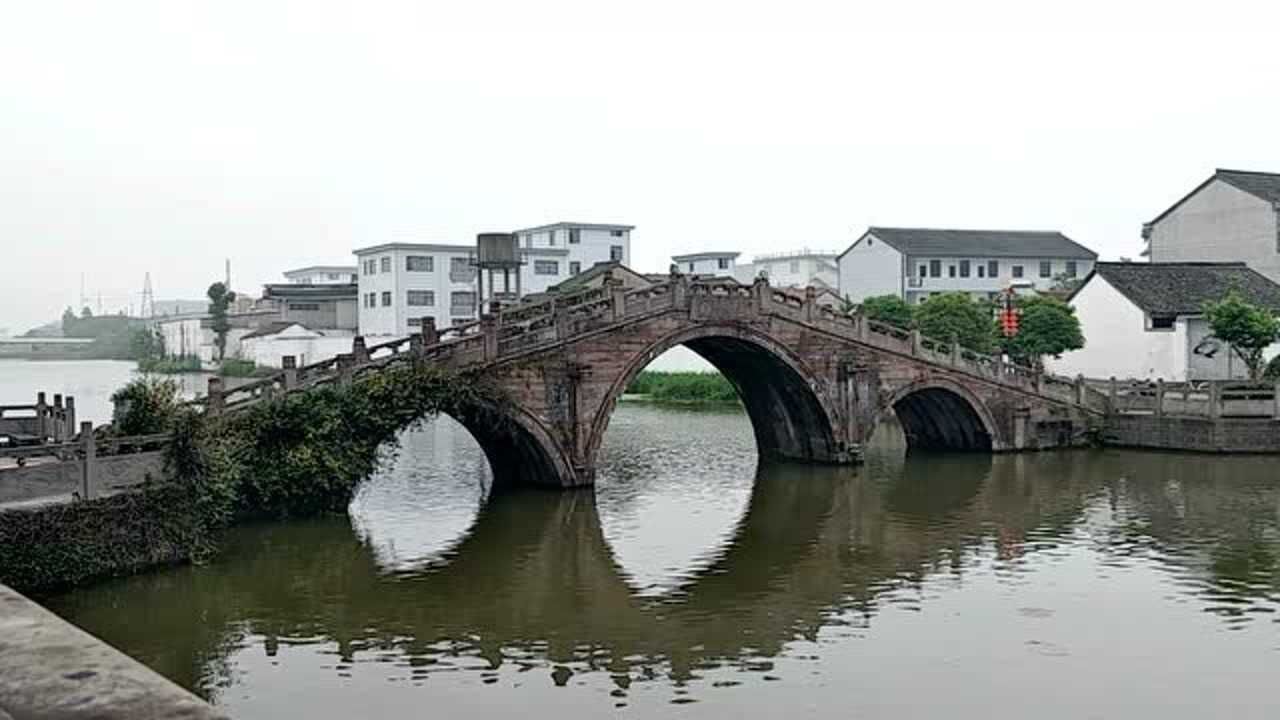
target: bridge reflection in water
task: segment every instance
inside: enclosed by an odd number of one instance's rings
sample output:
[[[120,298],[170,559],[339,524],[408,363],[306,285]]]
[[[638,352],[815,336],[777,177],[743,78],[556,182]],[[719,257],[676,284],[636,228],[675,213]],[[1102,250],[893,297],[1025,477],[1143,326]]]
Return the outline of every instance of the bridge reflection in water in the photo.
[[[355,683],[369,689],[424,683],[416,702],[441,702],[435,678],[472,677],[477,684],[502,682],[514,704],[527,687],[573,684],[585,673],[609,680],[618,703],[645,686],[672,686],[677,700],[711,692],[711,688],[786,676],[779,663],[797,644],[818,653],[831,638],[865,636],[886,612],[925,611],[965,583],[991,582],[1006,589],[1025,582],[1032,569],[1097,552],[1104,568],[1147,561],[1169,573],[1178,603],[1189,599],[1237,627],[1276,607],[1279,496],[1263,461],[1111,452],[1070,452],[1020,456],[960,455],[904,458],[900,452],[882,452],[860,469],[765,464],[757,470],[744,512],[705,561],[655,595],[637,587],[607,541],[594,492],[500,494],[487,499],[460,541],[410,567],[393,567],[341,519],[244,528],[233,534],[223,556],[211,565],[137,577],[48,600],[54,609],[187,687],[234,706],[242,683],[265,695],[275,676],[299,662],[308,667],[294,688]],[[295,688],[289,706],[298,714],[324,715]],[[585,705],[580,714],[593,717],[608,705]],[[295,646],[312,646],[314,654],[298,657]],[[1089,590],[1106,594],[1105,582]],[[1171,598],[1151,597],[1156,607]]]

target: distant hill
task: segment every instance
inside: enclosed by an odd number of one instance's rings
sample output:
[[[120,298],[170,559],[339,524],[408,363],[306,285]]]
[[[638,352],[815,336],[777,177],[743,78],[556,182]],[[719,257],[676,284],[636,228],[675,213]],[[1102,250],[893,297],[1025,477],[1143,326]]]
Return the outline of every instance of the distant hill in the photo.
[[[63,337],[63,330],[61,321],[57,321],[48,323],[29,330],[19,337],[36,338],[54,338]]]

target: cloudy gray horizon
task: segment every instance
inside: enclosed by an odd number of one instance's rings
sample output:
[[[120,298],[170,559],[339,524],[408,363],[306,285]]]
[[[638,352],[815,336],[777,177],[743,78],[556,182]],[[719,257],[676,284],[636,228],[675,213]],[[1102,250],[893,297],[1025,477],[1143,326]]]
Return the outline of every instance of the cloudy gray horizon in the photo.
[[[235,289],[255,295],[289,267],[352,262],[352,248],[391,241],[470,243],[476,233],[564,221],[634,223],[633,264],[640,270],[664,271],[671,253],[728,248],[751,254],[803,247],[842,250],[868,225],[1060,230],[1110,259],[1140,255],[1140,227],[1220,167],[1280,171],[1275,92],[1277,9],[1262,3],[1215,3],[1211,18],[1191,3],[1078,3],[1046,10],[1033,3],[899,4],[871,9],[850,4],[586,3],[10,2],[0,29],[0,324],[16,335],[79,304],[81,275],[93,308],[100,292],[107,312],[137,305],[148,272],[158,299],[199,299],[230,258]]]

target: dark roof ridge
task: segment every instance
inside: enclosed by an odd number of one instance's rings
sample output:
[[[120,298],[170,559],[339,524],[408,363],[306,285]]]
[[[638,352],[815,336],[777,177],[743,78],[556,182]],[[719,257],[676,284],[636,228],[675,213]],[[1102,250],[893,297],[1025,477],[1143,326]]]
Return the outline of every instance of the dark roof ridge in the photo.
[[[1280,177],[1280,173],[1252,170],[1246,170],[1223,168],[1216,168],[1214,173],[1228,173],[1235,174],[1258,175],[1274,177]]]
[[[1060,235],[1066,236],[1059,230],[1043,230],[972,228],[960,228],[889,226],[868,226],[868,231],[879,230],[944,232],[966,232],[990,234],[999,233],[1039,234]]]

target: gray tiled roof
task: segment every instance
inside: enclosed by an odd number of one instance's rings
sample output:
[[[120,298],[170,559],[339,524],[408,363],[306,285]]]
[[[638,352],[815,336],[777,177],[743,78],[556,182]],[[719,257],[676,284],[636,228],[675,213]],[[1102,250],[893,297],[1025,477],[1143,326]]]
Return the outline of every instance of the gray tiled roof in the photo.
[[[1096,259],[1098,254],[1055,231],[966,230],[870,227],[868,233],[907,255],[1003,257]]]
[[[1254,171],[1231,170],[1218,168],[1215,173],[1146,224],[1151,225],[1159,222],[1215,180],[1220,180],[1242,191],[1271,203],[1280,203],[1280,174]]]
[[[1093,273],[1100,276],[1147,313],[1158,315],[1184,315],[1201,313],[1206,302],[1220,299],[1234,288],[1248,301],[1280,312],[1280,286],[1241,263],[1096,263]]]
[[[1214,176],[1239,189],[1269,202],[1280,202],[1280,174],[1260,172],[1218,169]]]

